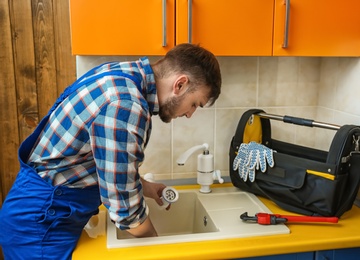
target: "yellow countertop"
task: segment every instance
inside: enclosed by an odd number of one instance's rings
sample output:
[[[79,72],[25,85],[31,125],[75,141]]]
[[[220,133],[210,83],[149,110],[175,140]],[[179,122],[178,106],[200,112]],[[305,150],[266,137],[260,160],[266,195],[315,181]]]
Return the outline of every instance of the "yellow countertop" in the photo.
[[[341,218],[337,224],[301,223],[287,223],[286,225],[290,230],[290,234],[243,238],[219,240],[215,241],[194,242],[174,244],[135,247],[131,248],[107,249],[106,244],[106,236],[99,236],[97,239],[89,238],[87,234],[83,232],[73,255],[73,260],[82,259],[137,259],[135,260],[147,259],[225,259],[282,254],[344,248],[360,247],[360,208],[354,205],[351,210],[345,213]],[[281,209],[272,202],[267,199],[258,197],[273,213],[295,215]],[[188,188],[195,188],[198,186],[185,186]],[[184,187],[177,187],[178,190]]]

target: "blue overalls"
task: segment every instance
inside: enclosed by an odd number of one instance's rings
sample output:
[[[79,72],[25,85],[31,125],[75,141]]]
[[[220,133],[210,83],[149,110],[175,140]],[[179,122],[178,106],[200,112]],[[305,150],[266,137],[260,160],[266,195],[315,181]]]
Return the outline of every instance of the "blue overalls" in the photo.
[[[33,168],[26,163],[39,135],[46,124],[51,113],[65,98],[79,87],[89,82],[105,75],[116,75],[126,77],[132,79],[139,87],[139,80],[131,76],[124,74],[119,71],[109,71],[98,74],[88,79],[82,80],[93,73],[98,67],[90,71],[66,89],[56,102],[47,115],[41,121],[33,133],[22,143],[19,149],[19,154],[20,170],[14,184],[6,198],[0,211],[0,243],[6,260],[29,259],[71,259],[72,253],[84,227],[92,215],[97,214],[99,205],[101,204],[99,190],[97,185],[81,189],[77,188],[69,188],[65,186],[53,186],[43,180]]]

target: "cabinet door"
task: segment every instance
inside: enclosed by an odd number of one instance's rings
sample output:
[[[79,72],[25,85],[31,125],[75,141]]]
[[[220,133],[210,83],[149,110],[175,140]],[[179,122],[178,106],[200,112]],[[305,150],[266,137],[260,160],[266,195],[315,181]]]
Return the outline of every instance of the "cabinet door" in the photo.
[[[345,0],[341,1],[335,0],[318,0],[314,1],[308,0],[275,0],[274,42],[274,56],[360,56],[360,0]],[[287,47],[283,47],[285,31],[286,18],[286,2],[289,2],[288,9],[289,18],[288,27],[288,43]]]
[[[163,55],[174,46],[175,42],[174,35],[174,30],[175,26],[174,21],[175,0],[108,0],[104,1],[92,0],[70,0],[71,29],[72,43],[72,53],[76,55]]]
[[[230,55],[259,56],[272,56],[273,12],[274,0],[223,0],[219,1],[199,0],[176,0],[176,44],[187,42],[197,43],[213,52],[216,55],[222,55],[226,56]]]

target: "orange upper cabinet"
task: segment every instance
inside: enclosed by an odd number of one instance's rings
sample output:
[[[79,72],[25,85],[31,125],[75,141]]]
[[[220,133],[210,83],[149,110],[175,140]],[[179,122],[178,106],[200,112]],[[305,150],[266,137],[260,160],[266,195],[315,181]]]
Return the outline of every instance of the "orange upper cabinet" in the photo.
[[[344,1],[334,0],[318,0],[314,1],[308,0],[275,0],[274,40],[273,53],[274,56],[360,56],[360,0],[348,0]]]
[[[176,0],[176,44],[187,42],[197,43],[210,50],[216,55],[230,56],[272,56],[273,16],[274,0],[210,0]]]
[[[174,16],[175,4],[175,0],[108,0],[104,1],[92,0],[70,0],[71,35],[72,39],[72,53],[76,55],[161,55],[165,53],[174,46],[175,42],[174,32],[175,28],[175,20]]]
[[[187,42],[196,43],[212,51],[215,55],[223,56],[360,56],[360,0],[318,0],[314,1],[308,0],[130,0],[107,0],[101,2],[97,0],[70,0],[72,51],[74,55],[163,55],[177,44]]]

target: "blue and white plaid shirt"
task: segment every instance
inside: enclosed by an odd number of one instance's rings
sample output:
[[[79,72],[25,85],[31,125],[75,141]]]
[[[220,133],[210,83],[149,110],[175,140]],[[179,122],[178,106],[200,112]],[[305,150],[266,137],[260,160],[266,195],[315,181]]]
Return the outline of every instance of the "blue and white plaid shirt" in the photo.
[[[45,181],[54,185],[66,185],[73,188],[80,188],[95,185],[99,185],[102,203],[108,208],[111,218],[119,228],[124,229],[134,227],[146,219],[146,205],[143,199],[142,190],[138,168],[144,158],[144,150],[151,131],[151,115],[158,111],[158,105],[154,75],[148,59],[146,57],[134,62],[113,62],[104,64],[96,69],[93,74],[81,81],[77,90],[71,94],[53,111],[47,124],[39,137],[38,141],[28,161]],[[139,84],[123,76],[108,74],[103,76],[99,74],[111,71],[118,71],[129,75],[137,80]],[[95,81],[86,79],[91,77],[98,77]]]

